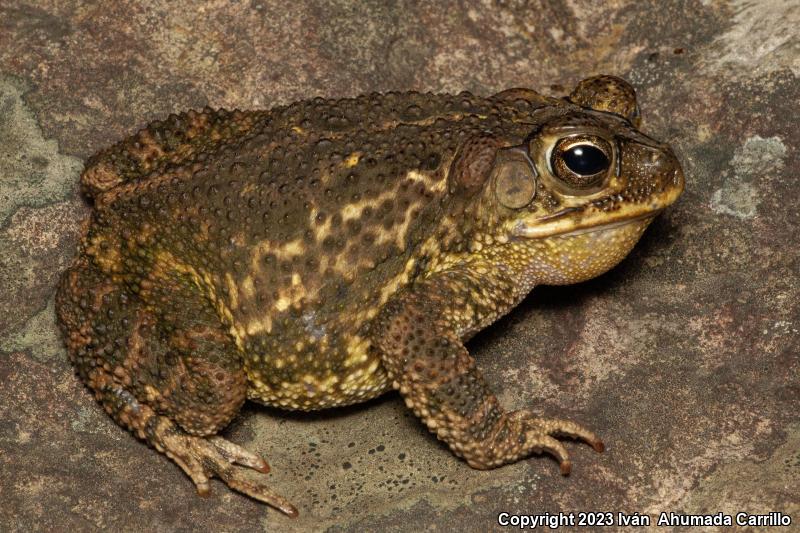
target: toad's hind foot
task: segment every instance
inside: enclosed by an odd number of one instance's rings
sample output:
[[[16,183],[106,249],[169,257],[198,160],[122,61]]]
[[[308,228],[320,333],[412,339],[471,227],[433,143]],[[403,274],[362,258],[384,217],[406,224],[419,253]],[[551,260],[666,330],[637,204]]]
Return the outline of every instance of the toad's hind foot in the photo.
[[[263,483],[249,479],[244,468],[234,466],[239,465],[264,473],[269,472],[269,466],[262,458],[218,436],[203,437],[188,435],[164,419],[164,424],[156,430],[158,436],[156,440],[165,453],[179,465],[194,482],[200,495],[206,495],[210,493],[209,479],[216,476],[232,489],[271,506],[291,517],[298,517],[298,511],[289,501],[274,492]]]

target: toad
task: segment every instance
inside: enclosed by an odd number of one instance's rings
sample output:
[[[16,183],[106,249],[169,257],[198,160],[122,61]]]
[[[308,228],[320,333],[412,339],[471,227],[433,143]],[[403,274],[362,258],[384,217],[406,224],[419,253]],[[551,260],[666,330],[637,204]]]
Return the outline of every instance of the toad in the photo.
[[[464,92],[457,95],[389,92],[335,100],[317,98],[259,111],[194,110],[159,121],[90,158],[81,179],[83,193],[95,204],[71,268],[62,276],[57,294],[57,314],[76,373],[114,420],[178,464],[204,494],[213,475],[232,488],[295,517],[297,509],[265,483],[246,476],[246,469],[268,472],[266,461],[217,435],[248,400],[291,410],[316,410],[362,402],[393,389],[437,437],[474,468],[491,469],[543,451],[557,458],[562,474],[570,473],[571,461],[560,437],[579,439],[601,452],[604,444],[596,434],[573,421],[539,416],[530,410],[505,411],[463,343],[517,305],[537,284],[573,284],[608,271],[628,254],[655,216],[679,197],[685,180],[671,148],[639,132],[639,110],[632,86],[615,76],[597,76],[581,81],[567,98],[550,98],[520,87],[483,98]]]

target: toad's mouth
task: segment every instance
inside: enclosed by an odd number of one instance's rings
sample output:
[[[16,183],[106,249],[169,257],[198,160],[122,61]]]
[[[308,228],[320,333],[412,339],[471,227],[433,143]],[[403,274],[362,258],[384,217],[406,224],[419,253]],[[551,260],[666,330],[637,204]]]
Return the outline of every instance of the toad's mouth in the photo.
[[[665,208],[661,208],[637,215],[615,220],[607,222],[592,223],[591,218],[582,223],[577,223],[570,221],[570,225],[565,225],[561,224],[557,225],[545,223],[531,226],[521,223],[514,230],[514,236],[526,238],[543,238],[557,236],[570,236],[596,232],[605,231],[640,222],[646,222],[647,224]],[[544,217],[538,220],[548,219],[552,219],[552,217]]]
[[[649,224],[652,219],[660,213],[664,209],[660,209],[653,212],[629,219],[612,222],[599,226],[578,229],[557,235],[565,236],[569,236],[609,230],[636,223],[641,221]]]

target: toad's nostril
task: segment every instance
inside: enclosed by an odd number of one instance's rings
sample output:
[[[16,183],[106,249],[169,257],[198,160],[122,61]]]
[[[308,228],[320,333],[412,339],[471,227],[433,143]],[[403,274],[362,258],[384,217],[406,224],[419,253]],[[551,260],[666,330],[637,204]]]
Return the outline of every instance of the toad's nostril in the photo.
[[[652,176],[656,177],[660,176],[663,181],[668,181],[674,169],[679,167],[677,160],[669,148],[661,148],[649,147],[646,149],[650,152],[647,157],[641,158],[641,162],[646,169]]]
[[[670,147],[666,146],[661,152],[658,165],[660,172],[662,186],[665,188],[678,188],[682,191],[684,184],[684,177],[680,163]]]

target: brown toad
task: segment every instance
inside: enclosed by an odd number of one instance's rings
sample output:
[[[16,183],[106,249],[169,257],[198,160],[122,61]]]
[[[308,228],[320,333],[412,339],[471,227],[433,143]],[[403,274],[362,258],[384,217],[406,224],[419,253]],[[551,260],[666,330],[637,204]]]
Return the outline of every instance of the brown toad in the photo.
[[[263,459],[215,435],[231,421],[247,398],[286,409],[311,410],[356,403],[396,388],[416,415],[473,468],[489,469],[544,451],[556,456],[565,475],[571,470],[567,452],[555,435],[583,439],[600,452],[604,447],[597,435],[570,421],[537,417],[529,411],[504,412],[464,346],[464,341],[511,309],[537,284],[568,284],[594,277],[614,266],[631,250],[655,215],[676,200],[683,188],[683,174],[670,148],[638,132],[638,110],[632,88],[618,77],[600,76],[582,81],[567,99],[547,98],[527,89],[510,89],[488,98],[410,93],[374,94],[334,101],[319,98],[265,111],[193,111],[158,122],[91,158],[82,177],[83,190],[95,203],[73,266],[62,276],[56,307],[72,362],[107,412],[119,423],[174,460],[191,477],[200,492],[208,492],[208,477],[218,476],[232,488],[296,516],[295,507],[262,484],[248,481],[241,466],[267,472]]]

